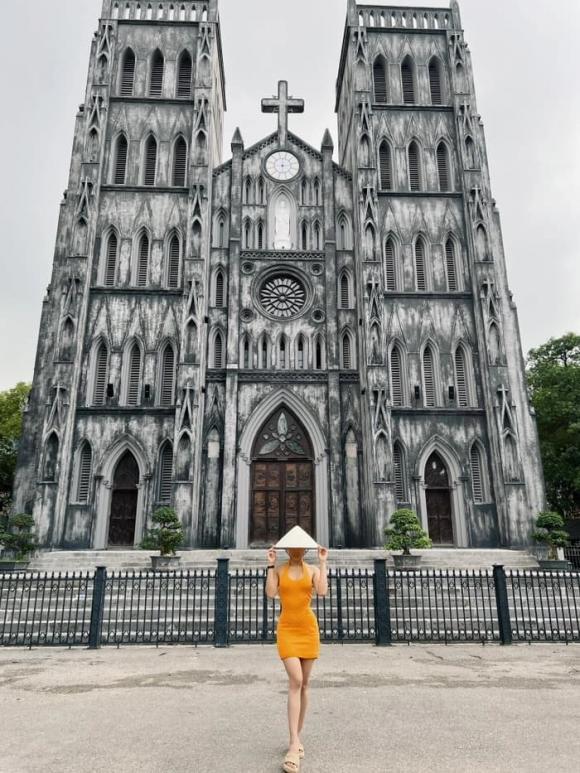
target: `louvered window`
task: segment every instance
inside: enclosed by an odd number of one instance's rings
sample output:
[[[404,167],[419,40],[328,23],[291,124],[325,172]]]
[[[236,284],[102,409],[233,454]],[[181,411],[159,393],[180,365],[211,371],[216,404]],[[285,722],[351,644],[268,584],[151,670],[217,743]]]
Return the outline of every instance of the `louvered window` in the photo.
[[[159,478],[159,487],[158,491],[159,501],[167,503],[171,501],[173,457],[173,450],[170,443],[165,443],[161,451],[160,457]]]
[[[441,72],[438,60],[434,58],[431,61],[429,65],[429,77],[430,83],[431,101],[433,105],[442,105]]]
[[[172,345],[167,345],[162,354],[161,373],[160,396],[160,404],[163,406],[169,406],[173,404],[174,396],[174,371],[175,357]]]
[[[400,445],[395,442],[393,449],[393,462],[395,485],[396,502],[402,502],[406,501],[406,487],[405,482],[404,459]]]
[[[215,296],[215,307],[223,307],[224,303],[224,278],[223,274],[220,270],[216,275]]]
[[[423,356],[423,365],[424,387],[425,392],[424,399],[425,406],[435,406],[436,397],[435,388],[434,361],[433,354],[431,349],[429,346],[425,348]]]
[[[449,155],[447,145],[442,141],[437,148],[437,160],[439,183],[440,191],[445,192],[450,190],[449,158]]]
[[[375,100],[376,102],[385,103],[388,101],[386,75],[386,65],[385,61],[382,57],[378,57],[374,62],[373,71],[374,82]]]
[[[147,139],[145,153],[144,186],[154,186],[156,181],[157,151],[157,142],[155,137],[151,136]]]
[[[420,155],[419,148],[416,142],[413,141],[409,146],[408,151],[409,180],[410,190],[413,191],[420,191],[421,187],[421,178]]]
[[[135,53],[130,49],[128,49],[123,59],[121,79],[121,96],[132,96],[133,91],[135,68]]]
[[[480,450],[474,442],[471,449],[470,459],[471,467],[472,481],[473,497],[475,503],[482,503],[484,500],[483,479],[482,472],[482,463]]]
[[[170,240],[169,249],[169,255],[167,279],[168,288],[178,288],[179,278],[180,248],[180,242],[178,236],[174,235]]]
[[[395,255],[395,246],[393,241],[390,237],[386,242],[385,247],[385,273],[386,289],[390,291],[396,290],[396,278]]]
[[[157,50],[153,56],[151,67],[150,92],[150,96],[162,96],[164,70],[164,58],[160,51]]]
[[[349,280],[347,274],[343,274],[341,278],[341,284],[340,288],[341,292],[340,296],[341,300],[341,308],[346,309],[350,307],[350,303]]]
[[[110,233],[107,244],[106,263],[104,277],[104,284],[107,286],[113,286],[115,282],[116,274],[118,241],[115,233]]]
[[[348,369],[352,368],[351,349],[351,343],[349,335],[345,334],[343,337],[342,345],[343,351],[343,368]]]
[[[188,52],[184,52],[180,60],[178,76],[177,97],[190,97],[191,93],[192,65],[192,58]]]
[[[393,346],[391,353],[391,397],[393,405],[398,406],[403,405],[402,367],[402,360],[400,351],[398,346]]]
[[[454,243],[452,239],[448,239],[445,246],[447,273],[448,287],[449,291],[457,291],[458,287],[455,248]]]
[[[141,350],[136,342],[131,349],[129,360],[128,377],[127,402],[128,405],[134,406],[139,404],[139,392],[141,368]]]
[[[391,190],[393,181],[392,170],[392,161],[390,145],[385,141],[383,141],[380,146],[379,153],[381,190]]]
[[[149,239],[147,234],[143,234],[140,241],[139,248],[139,256],[137,272],[137,285],[140,287],[147,286],[149,253]]]
[[[412,104],[415,102],[414,83],[413,64],[410,58],[408,56],[403,62],[401,68],[401,73],[403,96],[403,102],[406,104]]]
[[[79,457],[78,479],[77,486],[77,502],[84,503],[88,502],[92,467],[92,452],[89,443],[85,441],[82,446]]]
[[[461,407],[468,406],[469,402],[465,355],[462,347],[458,346],[455,353],[455,363],[456,379],[458,403]]]
[[[223,342],[222,338],[221,333],[217,333],[214,340],[214,368],[223,368]]]
[[[126,178],[126,173],[128,149],[128,144],[125,135],[121,134],[117,140],[115,162],[115,166],[114,183],[120,185],[125,184]]]
[[[95,365],[93,387],[93,396],[92,403],[95,405],[104,405],[106,395],[107,379],[108,351],[106,346],[102,341],[97,351],[95,359]]]
[[[187,146],[183,137],[179,137],[175,143],[174,148],[173,173],[173,186],[185,187],[186,173]]]
[[[257,234],[257,245],[258,249],[262,249],[263,247],[263,227],[262,223],[258,223]]]
[[[426,281],[425,258],[425,246],[422,238],[417,238],[415,246],[416,283],[417,290],[422,291],[426,291]]]

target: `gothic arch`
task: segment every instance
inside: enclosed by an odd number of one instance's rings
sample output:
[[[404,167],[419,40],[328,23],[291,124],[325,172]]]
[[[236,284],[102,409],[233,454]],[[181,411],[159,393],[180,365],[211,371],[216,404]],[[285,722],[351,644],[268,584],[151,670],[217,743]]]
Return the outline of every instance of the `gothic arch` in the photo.
[[[152,239],[150,230],[146,225],[142,225],[137,230],[133,238],[131,254],[132,254],[131,263],[131,285],[136,286],[143,286],[147,284],[149,274],[152,244]],[[144,255],[143,242],[144,237],[147,239],[147,252],[146,256]],[[144,261],[146,265],[142,265]]]
[[[459,292],[463,290],[464,284],[464,270],[461,243],[453,231],[448,231],[445,236],[443,242],[445,257],[445,271],[447,282],[447,289],[451,292]]]
[[[348,215],[344,210],[340,210],[337,216],[337,250],[352,250],[352,230],[350,217]]]
[[[285,406],[296,415],[308,433],[313,452],[315,478],[316,526],[316,539],[321,544],[329,544],[328,503],[328,458],[326,448],[326,439],[317,419],[309,407],[297,396],[286,387],[281,387],[260,402],[244,425],[240,436],[237,464],[237,501],[236,548],[247,548],[249,533],[249,510],[251,453],[256,434],[271,414],[281,406]]]
[[[91,501],[91,491],[93,482],[94,464],[94,451],[91,443],[88,438],[81,438],[75,450],[73,468],[71,479],[71,489],[70,500],[73,503],[86,504]],[[86,483],[86,489],[81,491],[82,460],[85,449],[88,449],[88,479]]]
[[[137,336],[133,336],[127,339],[123,348],[121,368],[121,381],[120,398],[119,403],[124,406],[131,405],[139,405],[141,402],[141,389],[144,364],[144,346],[142,340]],[[139,352],[139,365],[137,374],[132,372],[134,366],[132,360],[133,347],[137,345]],[[137,390],[136,402],[132,402],[131,390],[132,380],[136,375],[137,381],[136,392]]]
[[[430,337],[422,343],[420,350],[420,359],[421,375],[423,395],[423,405],[427,407],[437,407],[441,405],[441,390],[440,367],[440,352],[437,343]],[[427,403],[428,384],[427,383],[425,365],[425,353],[428,348],[431,353],[432,362],[433,404]]]
[[[267,244],[270,249],[286,249],[295,250],[297,247],[297,205],[294,195],[288,186],[280,185],[275,190],[270,198],[267,213]],[[276,235],[276,214],[279,203],[282,199],[286,199],[288,206],[288,218],[289,234],[280,234]],[[276,244],[282,244],[283,242],[289,245],[276,247]]]
[[[447,467],[451,492],[452,519],[455,547],[469,547],[469,541],[465,509],[461,463],[453,447],[444,439],[438,435],[433,435],[424,445],[417,456],[414,473],[417,484],[420,520],[424,529],[428,531],[426,488],[424,477],[426,463],[433,452],[437,452]]]

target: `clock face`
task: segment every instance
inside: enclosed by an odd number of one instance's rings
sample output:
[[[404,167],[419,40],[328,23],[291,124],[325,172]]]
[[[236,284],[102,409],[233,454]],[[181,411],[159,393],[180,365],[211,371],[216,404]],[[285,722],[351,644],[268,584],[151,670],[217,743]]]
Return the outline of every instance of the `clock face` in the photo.
[[[266,161],[266,170],[273,179],[286,181],[295,177],[299,171],[299,161],[293,154],[286,151],[278,151],[271,154]]]

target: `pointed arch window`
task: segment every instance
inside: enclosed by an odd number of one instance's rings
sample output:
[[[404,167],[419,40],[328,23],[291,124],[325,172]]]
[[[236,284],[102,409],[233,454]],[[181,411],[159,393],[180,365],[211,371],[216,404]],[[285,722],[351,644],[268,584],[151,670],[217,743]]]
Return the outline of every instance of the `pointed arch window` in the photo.
[[[372,224],[368,223],[365,230],[365,238],[364,245],[365,255],[365,259],[371,261],[375,259],[376,246],[375,235],[375,230]]]
[[[301,249],[305,252],[308,248],[308,230],[306,222],[302,222],[301,227]]]
[[[417,142],[413,139],[408,148],[408,163],[409,185],[411,191],[420,191],[422,186],[422,174],[420,148]]]
[[[477,442],[474,442],[471,447],[470,456],[470,461],[473,499],[474,503],[482,503],[485,499],[485,493],[483,473],[483,467],[481,450]]]
[[[395,291],[397,287],[396,256],[396,249],[394,240],[390,235],[385,242],[385,286],[388,291]]]
[[[259,346],[258,357],[258,367],[264,369],[269,368],[269,343],[266,335],[263,335]]]
[[[404,104],[415,104],[414,66],[412,58],[408,55],[403,61],[401,65],[401,76],[403,99]]]
[[[376,103],[385,103],[388,101],[387,80],[387,66],[384,57],[378,56],[375,60],[373,66],[374,96]]]
[[[313,187],[314,201],[314,205],[319,206],[321,203],[321,195],[320,182],[317,177],[314,181]]]
[[[165,63],[163,55],[160,50],[156,50],[153,55],[151,63],[151,69],[149,91],[149,95],[154,97],[162,95],[164,74],[164,65]]]
[[[246,177],[244,185],[244,203],[249,204],[251,203],[252,182],[250,177]]]
[[[305,344],[304,337],[300,334],[297,341],[296,354],[296,369],[304,369],[306,365],[305,348]]]
[[[442,88],[441,65],[439,60],[437,57],[433,57],[429,64],[429,76],[431,100],[432,105],[442,105]]]
[[[138,252],[138,260],[136,276],[136,284],[140,287],[144,287],[147,285],[148,275],[149,253],[149,238],[147,233],[143,233],[139,241]]]
[[[257,203],[261,205],[265,204],[265,192],[264,181],[262,177],[260,176],[257,183]]]
[[[171,406],[174,402],[175,366],[175,353],[171,343],[167,343],[162,352],[161,359],[159,401],[161,406]]]
[[[477,259],[481,261],[490,260],[488,239],[486,231],[483,225],[479,225],[476,230],[476,245]]]
[[[180,255],[180,240],[178,234],[173,234],[169,242],[167,269],[167,284],[168,288],[174,289],[178,287],[179,283]]]
[[[348,250],[352,249],[351,233],[350,222],[345,213],[341,212],[337,220],[338,227],[337,232],[337,249],[342,250]]]
[[[81,445],[78,457],[78,467],[76,493],[76,501],[80,503],[87,503],[89,499],[89,494],[92,471],[92,450],[90,444],[85,440]]]
[[[350,335],[348,332],[344,332],[342,339],[342,367],[345,369],[352,369],[354,366],[354,361],[352,347],[352,343]]]
[[[307,177],[303,177],[301,184],[301,204],[306,205],[308,204],[308,182],[306,178]]]
[[[287,358],[288,357],[287,348],[286,338],[283,334],[280,337],[278,349],[278,364],[279,368],[284,369],[288,368],[289,366]]]
[[[60,349],[60,358],[64,361],[71,361],[72,357],[74,344],[75,327],[71,318],[67,317],[62,326],[61,332]]]
[[[188,51],[184,51],[179,61],[177,87],[177,97],[186,98],[191,96],[192,64],[192,58]]]
[[[381,189],[384,190],[392,190],[393,184],[392,156],[390,144],[386,140],[382,140],[379,150],[380,179]]]
[[[465,148],[466,152],[467,168],[472,169],[477,168],[477,162],[475,144],[471,136],[467,136],[465,140]]]
[[[144,173],[143,184],[146,186],[154,186],[156,182],[157,152],[157,142],[154,136],[150,135],[147,140],[145,146]]]
[[[315,358],[314,367],[318,370],[322,369],[323,365],[323,355],[322,344],[321,339],[319,335],[317,335],[315,345]]]
[[[141,363],[141,350],[136,340],[132,345],[129,354],[129,359],[126,374],[125,404],[131,406],[137,406],[140,402]]]
[[[251,248],[251,223],[249,220],[245,220],[243,230],[243,248],[247,250]]]
[[[341,275],[340,282],[340,308],[347,309],[351,307],[351,300],[350,281],[348,273],[346,271]]]
[[[407,488],[405,462],[404,452],[399,442],[395,441],[393,448],[393,467],[395,486],[395,497],[397,502],[407,502]]]
[[[197,362],[197,350],[198,338],[197,327],[194,320],[190,319],[187,324],[186,329],[185,343],[186,351],[186,361],[191,362]]]
[[[161,449],[159,459],[158,486],[158,501],[164,503],[169,503],[171,500],[173,471],[173,448],[171,442],[166,440]]]
[[[217,331],[214,338],[213,347],[213,368],[224,368],[224,350],[223,337],[221,331]]]
[[[247,335],[245,335],[243,339],[242,354],[242,367],[246,369],[250,368],[250,343]]]
[[[427,291],[426,262],[426,251],[424,239],[420,236],[416,239],[415,246],[415,257],[416,279],[416,289],[419,291]]]
[[[260,220],[257,225],[256,241],[258,249],[263,249],[264,243],[264,228],[263,224]]]
[[[106,259],[104,275],[104,286],[112,286],[115,284],[117,263],[118,243],[116,232],[111,232],[107,240]]]
[[[56,479],[57,464],[59,448],[59,441],[56,433],[52,432],[46,441],[44,458],[43,475],[43,481],[55,481]]]
[[[472,404],[470,383],[469,360],[463,344],[459,344],[456,349],[454,358],[455,372],[455,378],[457,394],[457,402],[460,407],[466,407]]]
[[[224,276],[222,271],[218,270],[215,277],[215,307],[224,307]]]
[[[122,60],[121,75],[121,81],[120,88],[121,96],[132,96],[133,94],[135,67],[135,55],[132,49],[130,48],[126,50]]]
[[[431,346],[427,345],[424,350],[423,355],[423,370],[424,392],[424,404],[427,406],[435,406],[437,402],[436,376],[435,371],[435,359]]]
[[[184,138],[180,136],[177,139],[174,145],[173,162],[173,186],[178,187],[184,187],[186,184],[187,149],[187,144]]]
[[[94,362],[92,392],[92,404],[96,406],[105,404],[108,373],[108,349],[104,341],[101,341],[95,353]]]
[[[113,182],[117,185],[124,185],[126,181],[128,146],[127,139],[124,134],[120,134],[117,139],[116,144],[114,174]]]
[[[390,361],[391,396],[393,406],[400,406],[404,405],[403,372],[403,358],[399,345],[397,343],[392,347]]]
[[[321,232],[320,225],[317,221],[314,225],[314,249],[318,251],[321,250]]]
[[[445,243],[446,268],[448,289],[451,292],[456,292],[459,288],[457,268],[456,249],[454,241],[450,236]]]
[[[441,141],[437,148],[437,162],[439,186],[439,190],[442,192],[447,192],[451,190],[451,183],[449,153],[447,145],[444,141]]]

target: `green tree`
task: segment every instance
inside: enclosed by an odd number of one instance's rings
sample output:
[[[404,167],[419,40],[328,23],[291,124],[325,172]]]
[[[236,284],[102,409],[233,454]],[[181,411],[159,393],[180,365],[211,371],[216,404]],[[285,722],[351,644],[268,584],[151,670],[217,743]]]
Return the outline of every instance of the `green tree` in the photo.
[[[0,502],[5,501],[11,494],[19,442],[22,425],[22,410],[27,400],[31,388],[30,384],[20,382],[10,390],[0,392]]]
[[[531,399],[536,412],[548,503],[550,508],[568,518],[580,515],[580,336],[573,333],[569,333],[559,338],[552,338],[545,344],[528,352],[527,373]]]

